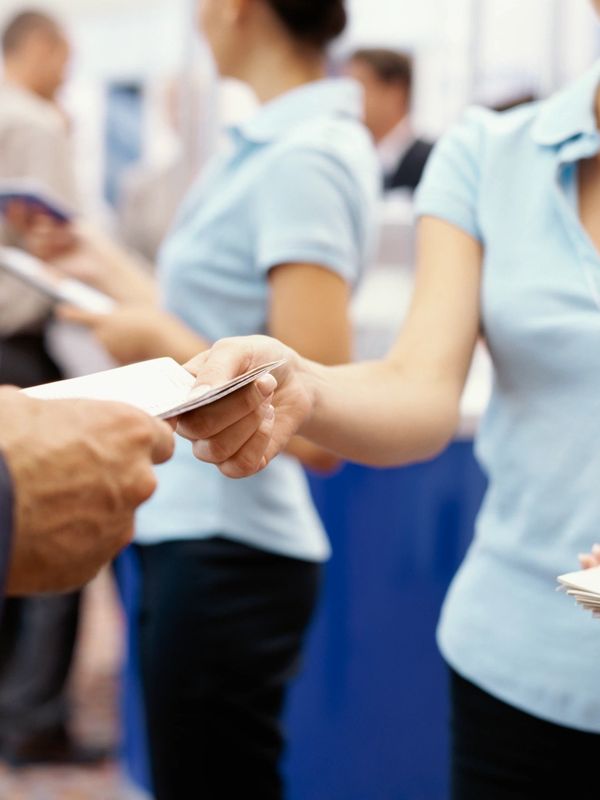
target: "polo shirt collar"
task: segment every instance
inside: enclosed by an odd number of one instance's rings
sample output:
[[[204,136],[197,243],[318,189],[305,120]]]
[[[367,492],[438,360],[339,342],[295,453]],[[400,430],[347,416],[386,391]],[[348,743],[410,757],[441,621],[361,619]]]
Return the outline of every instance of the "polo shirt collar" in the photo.
[[[266,143],[274,141],[286,135],[298,125],[322,116],[344,116],[358,120],[363,119],[364,99],[362,87],[354,80],[342,78],[315,81],[290,91],[266,104],[245,124],[233,129],[233,133],[251,142]]]
[[[559,146],[581,135],[591,138],[596,138],[598,133],[595,111],[595,101],[600,79],[600,60],[580,78],[565,89],[542,103],[532,130],[532,137],[537,144],[544,146]]]

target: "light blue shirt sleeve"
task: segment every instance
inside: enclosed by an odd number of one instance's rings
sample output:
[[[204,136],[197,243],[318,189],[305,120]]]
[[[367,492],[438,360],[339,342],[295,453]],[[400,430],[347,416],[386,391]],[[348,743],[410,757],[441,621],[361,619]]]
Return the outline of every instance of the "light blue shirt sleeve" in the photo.
[[[360,272],[364,255],[364,226],[357,194],[360,190],[343,163],[325,152],[317,149],[306,148],[291,150],[271,167],[263,183],[257,199],[256,250],[256,264],[259,271],[266,272],[281,264],[305,263],[323,266],[338,274],[349,282],[354,282]]]
[[[461,121],[440,140],[429,161],[415,198],[416,213],[418,217],[433,216],[456,226],[477,240],[482,240],[478,211],[478,199],[480,182],[483,123],[485,110],[474,108],[468,110]]]

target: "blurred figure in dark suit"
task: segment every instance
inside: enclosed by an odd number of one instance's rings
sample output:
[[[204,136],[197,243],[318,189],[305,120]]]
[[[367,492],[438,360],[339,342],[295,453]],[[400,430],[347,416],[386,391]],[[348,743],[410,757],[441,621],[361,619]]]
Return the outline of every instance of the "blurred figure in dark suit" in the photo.
[[[433,144],[417,137],[413,130],[410,118],[413,83],[413,61],[407,54],[385,49],[363,49],[355,52],[348,61],[345,70],[347,74],[363,84],[365,91],[365,121],[376,142],[382,164],[385,190],[406,189],[414,191],[419,183],[427,161],[433,148]]]

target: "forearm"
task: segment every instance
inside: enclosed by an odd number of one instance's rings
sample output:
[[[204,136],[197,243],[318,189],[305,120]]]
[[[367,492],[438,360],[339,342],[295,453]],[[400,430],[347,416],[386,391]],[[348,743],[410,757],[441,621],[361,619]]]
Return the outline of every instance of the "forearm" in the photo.
[[[423,377],[388,360],[331,368],[301,360],[302,378],[313,399],[313,411],[300,432],[303,436],[346,459],[378,466],[391,466],[426,460],[433,457],[446,447],[458,426],[459,416],[460,389],[435,376]]]
[[[165,313],[163,319],[159,318],[142,343],[142,349],[137,360],[165,357],[170,357],[179,363],[184,364],[196,355],[210,348],[210,343],[177,318]]]
[[[199,353],[206,351],[211,347],[210,343],[178,320],[173,318],[172,324],[169,331],[164,331],[162,342],[158,346],[154,357],[169,356],[179,363],[184,364],[189,361]]]

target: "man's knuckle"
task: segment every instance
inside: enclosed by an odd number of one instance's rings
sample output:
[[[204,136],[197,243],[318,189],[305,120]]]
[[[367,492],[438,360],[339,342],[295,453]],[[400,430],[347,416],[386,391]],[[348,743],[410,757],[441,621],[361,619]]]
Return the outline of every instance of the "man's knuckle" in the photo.
[[[152,472],[147,472],[138,480],[138,491],[141,502],[144,502],[150,498],[155,492],[158,486],[158,481],[156,475]]]

